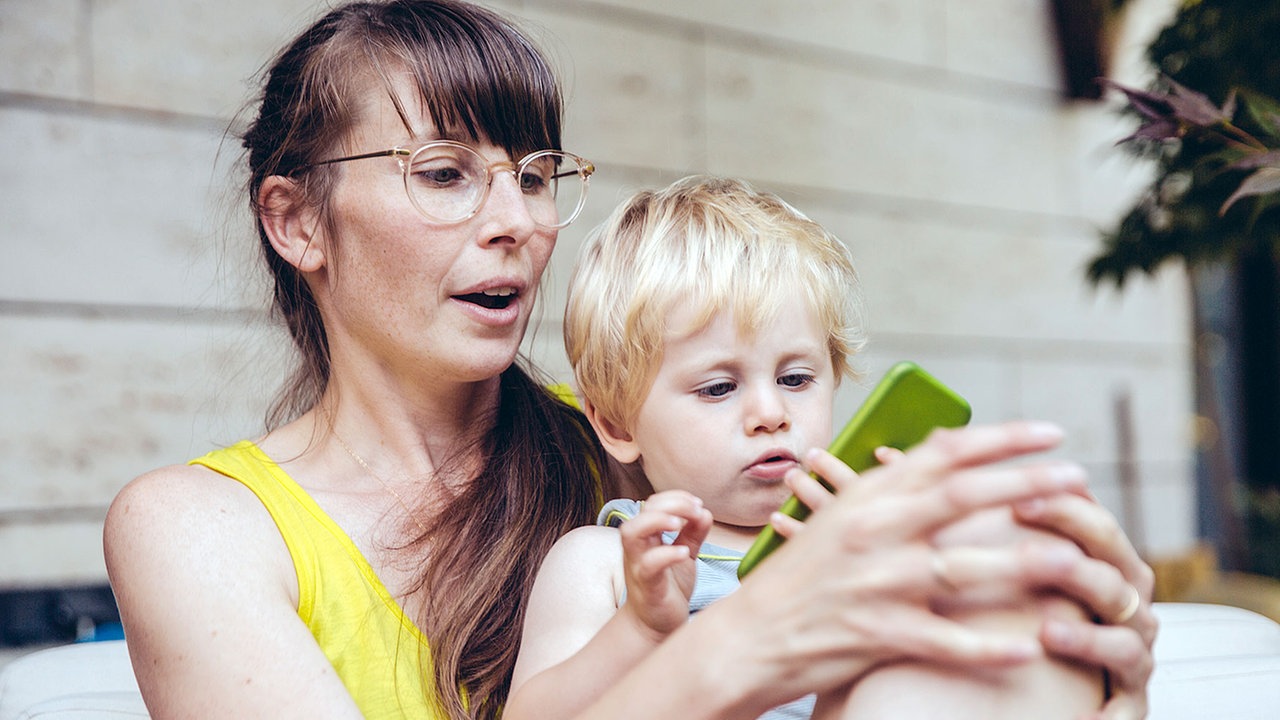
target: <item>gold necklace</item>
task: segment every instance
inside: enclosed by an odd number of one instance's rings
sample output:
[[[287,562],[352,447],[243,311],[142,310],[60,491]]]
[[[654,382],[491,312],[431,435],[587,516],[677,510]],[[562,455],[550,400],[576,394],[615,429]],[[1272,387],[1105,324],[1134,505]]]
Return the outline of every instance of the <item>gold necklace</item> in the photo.
[[[346,452],[355,461],[389,493],[390,493],[407,515],[423,534],[427,535],[427,529],[414,512],[398,493],[370,467],[368,463],[359,455],[337,434],[336,430],[331,430],[333,437]]]

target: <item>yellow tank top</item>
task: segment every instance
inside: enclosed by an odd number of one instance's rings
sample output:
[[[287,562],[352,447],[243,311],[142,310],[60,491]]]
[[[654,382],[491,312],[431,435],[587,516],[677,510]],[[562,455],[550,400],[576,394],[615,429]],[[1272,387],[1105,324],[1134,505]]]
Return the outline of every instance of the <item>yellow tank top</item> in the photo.
[[[348,535],[324,512],[305,491],[252,442],[246,441],[191,461],[239,481],[255,493],[272,516],[290,552],[297,575],[299,594],[298,614],[311,631],[367,720],[410,718],[443,718],[432,689],[430,660],[424,635],[396,602]]]

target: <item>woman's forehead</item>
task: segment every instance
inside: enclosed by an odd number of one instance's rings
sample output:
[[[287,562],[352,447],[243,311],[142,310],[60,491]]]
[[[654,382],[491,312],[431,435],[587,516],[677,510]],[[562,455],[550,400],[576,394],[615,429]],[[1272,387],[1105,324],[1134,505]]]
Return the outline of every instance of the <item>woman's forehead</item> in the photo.
[[[353,122],[350,133],[351,142],[362,147],[370,141],[390,147],[407,143],[446,139],[473,142],[477,140],[457,122],[453,127],[437,128],[421,94],[411,80],[400,78],[388,85],[379,81],[364,84],[357,92],[359,98],[353,106]]]

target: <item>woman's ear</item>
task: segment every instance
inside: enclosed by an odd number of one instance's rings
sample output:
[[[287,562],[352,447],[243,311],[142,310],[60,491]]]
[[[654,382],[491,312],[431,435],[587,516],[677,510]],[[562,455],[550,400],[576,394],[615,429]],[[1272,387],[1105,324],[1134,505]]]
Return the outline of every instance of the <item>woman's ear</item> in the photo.
[[[584,398],[582,402],[583,410],[589,421],[607,452],[620,463],[629,464],[637,461],[640,457],[639,449],[632,437],[625,429],[604,417],[592,403]]]
[[[258,194],[260,218],[268,238],[276,252],[286,261],[304,273],[317,271],[325,265],[325,250],[319,230],[320,221],[318,211],[303,198],[302,189],[296,181],[282,176],[269,176],[263,182]]]

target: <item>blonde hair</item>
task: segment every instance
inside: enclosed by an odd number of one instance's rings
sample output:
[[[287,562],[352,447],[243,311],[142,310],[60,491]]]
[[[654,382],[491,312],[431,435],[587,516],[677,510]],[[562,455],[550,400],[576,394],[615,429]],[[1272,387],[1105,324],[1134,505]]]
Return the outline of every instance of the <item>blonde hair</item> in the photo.
[[[610,422],[626,428],[636,416],[662,360],[664,338],[668,332],[692,333],[702,329],[720,312],[731,311],[742,333],[749,335],[776,319],[783,301],[800,293],[824,329],[836,378],[855,375],[849,360],[864,344],[861,300],[851,254],[838,238],[775,195],[757,190],[741,180],[692,175],[658,191],[641,191],[622,203],[602,226],[594,230],[583,247],[570,282],[565,318],[565,346],[581,394]],[[668,317],[676,307],[695,309],[694,320],[688,328],[668,328]]]

